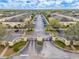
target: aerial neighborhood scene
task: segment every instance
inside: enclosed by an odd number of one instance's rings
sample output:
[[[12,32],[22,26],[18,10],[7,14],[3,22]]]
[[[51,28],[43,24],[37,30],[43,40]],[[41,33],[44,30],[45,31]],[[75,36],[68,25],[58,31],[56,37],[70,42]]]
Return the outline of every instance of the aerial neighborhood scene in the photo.
[[[0,59],[79,59],[79,0],[0,0]]]
[[[79,15],[79,10],[0,10],[0,57],[5,59],[6,58],[14,59],[15,58],[21,59],[26,57],[27,58],[35,58],[33,59],[42,58],[42,59],[49,58],[62,58],[60,59],[67,58],[65,59],[74,58],[78,58],[79,56],[79,31],[78,33],[79,29],[79,19],[78,21]]]

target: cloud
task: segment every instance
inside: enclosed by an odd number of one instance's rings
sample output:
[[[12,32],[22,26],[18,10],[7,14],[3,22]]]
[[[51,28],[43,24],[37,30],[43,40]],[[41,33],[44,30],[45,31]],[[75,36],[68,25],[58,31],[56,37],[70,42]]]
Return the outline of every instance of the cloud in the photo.
[[[63,0],[67,3],[71,3],[75,0]]]
[[[8,2],[8,0],[0,0],[0,2],[4,3]]]
[[[75,8],[79,9],[79,0],[0,0],[0,10],[2,8],[9,9],[7,8],[12,9],[65,9],[68,8],[66,9]]]

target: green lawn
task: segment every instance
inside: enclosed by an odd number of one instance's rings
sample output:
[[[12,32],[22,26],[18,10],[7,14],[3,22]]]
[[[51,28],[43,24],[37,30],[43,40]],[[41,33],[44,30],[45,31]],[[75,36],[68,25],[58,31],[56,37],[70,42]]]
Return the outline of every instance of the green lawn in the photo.
[[[16,52],[20,50],[26,43],[26,41],[21,41],[16,43],[12,46],[10,47],[13,48],[14,51]]]
[[[54,43],[63,48],[67,47],[66,46],[66,44],[59,40],[55,40],[54,42],[56,42]]]

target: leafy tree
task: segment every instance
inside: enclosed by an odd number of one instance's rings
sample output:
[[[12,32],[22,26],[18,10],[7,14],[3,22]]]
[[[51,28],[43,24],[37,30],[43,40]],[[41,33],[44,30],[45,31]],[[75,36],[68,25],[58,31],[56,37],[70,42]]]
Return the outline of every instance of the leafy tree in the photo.
[[[68,40],[72,41],[71,42],[71,46],[73,43],[73,41],[78,41],[79,39],[79,22],[77,22],[76,25],[75,25],[71,27],[67,30],[65,32],[65,36],[67,39]]]
[[[7,34],[6,29],[6,28],[1,22],[0,25],[0,39],[4,38],[2,37],[5,36]]]
[[[49,20],[50,25],[53,27],[59,27],[60,23],[59,25],[59,20],[55,19],[50,19],[52,20]]]

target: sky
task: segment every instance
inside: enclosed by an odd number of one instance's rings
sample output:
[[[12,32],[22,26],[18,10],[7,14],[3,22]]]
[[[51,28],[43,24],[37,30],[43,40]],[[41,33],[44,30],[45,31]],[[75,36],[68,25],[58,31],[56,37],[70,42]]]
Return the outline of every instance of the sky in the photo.
[[[0,9],[79,9],[79,0],[0,0]]]

